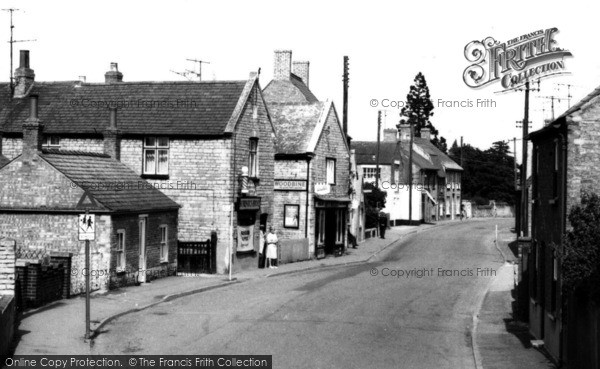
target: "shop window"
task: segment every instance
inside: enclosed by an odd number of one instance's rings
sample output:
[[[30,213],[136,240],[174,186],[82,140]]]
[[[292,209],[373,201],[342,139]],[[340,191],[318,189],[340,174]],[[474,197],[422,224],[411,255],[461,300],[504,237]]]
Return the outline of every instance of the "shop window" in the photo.
[[[258,138],[250,138],[249,145],[250,149],[249,150],[249,178],[258,178],[259,174],[258,151]]]
[[[336,170],[336,160],[332,158],[327,158],[326,160],[327,180],[327,184],[334,185],[336,184],[335,178]]]
[[[160,228],[160,256],[161,262],[168,262],[168,252],[169,248],[168,241],[168,226],[166,225],[161,225]]]
[[[147,137],[144,139],[143,160],[143,174],[150,175],[168,175],[169,153],[169,139],[166,137]]]
[[[116,269],[119,271],[124,271],[126,268],[125,242],[125,230],[121,229],[117,230],[116,257]]]

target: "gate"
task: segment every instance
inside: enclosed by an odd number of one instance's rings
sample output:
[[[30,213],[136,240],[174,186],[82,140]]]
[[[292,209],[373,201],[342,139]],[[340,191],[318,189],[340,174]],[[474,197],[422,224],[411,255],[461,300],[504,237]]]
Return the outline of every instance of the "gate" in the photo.
[[[212,274],[216,273],[216,237],[213,237],[213,242],[210,238],[203,242],[186,242],[178,241],[177,272],[177,276],[196,275],[203,273],[208,274]]]

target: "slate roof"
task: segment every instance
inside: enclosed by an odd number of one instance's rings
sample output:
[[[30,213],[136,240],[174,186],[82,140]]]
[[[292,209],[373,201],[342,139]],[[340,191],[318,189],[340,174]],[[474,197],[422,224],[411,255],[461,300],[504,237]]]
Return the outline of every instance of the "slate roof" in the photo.
[[[10,162],[10,160],[4,156],[5,155],[0,154],[0,168],[1,168]]]
[[[448,169],[461,171],[464,169],[449,157],[440,150],[428,139],[415,137],[413,142],[421,147],[425,151],[432,156],[432,161],[434,161],[434,164],[442,165],[444,169]]]
[[[375,165],[377,161],[375,156],[377,152],[377,141],[351,141],[351,147],[355,150],[356,162],[357,165]],[[389,165],[395,161],[393,160],[401,160],[401,155],[404,154],[401,150],[397,142],[380,142],[379,157],[380,155],[379,161],[381,165]]]
[[[309,151],[308,145],[316,128],[325,105],[324,103],[319,102],[308,104],[269,104],[269,110],[274,124],[276,128],[277,134],[276,153],[281,154],[303,154]]]
[[[109,123],[109,113],[107,104],[117,104],[119,129],[125,134],[134,134],[197,135],[210,136],[223,135],[241,97],[248,81],[166,82],[125,82],[110,84],[81,83],[77,81],[65,82],[35,82],[30,93],[39,95],[39,116],[44,125],[44,132],[50,134],[62,134],[79,133],[83,134],[100,133]],[[9,132],[22,132],[22,124],[29,116],[29,98],[11,99],[9,84],[0,84],[0,131]]]
[[[80,187],[87,189],[94,199],[109,210],[116,212],[140,212],[161,210],[178,209],[180,206],[160,191],[156,189],[130,169],[126,165],[103,154],[72,151],[44,150],[41,157]]]
[[[271,80],[263,90],[265,98],[269,103],[315,103],[319,101],[305,83],[297,76],[291,73],[289,80]]]

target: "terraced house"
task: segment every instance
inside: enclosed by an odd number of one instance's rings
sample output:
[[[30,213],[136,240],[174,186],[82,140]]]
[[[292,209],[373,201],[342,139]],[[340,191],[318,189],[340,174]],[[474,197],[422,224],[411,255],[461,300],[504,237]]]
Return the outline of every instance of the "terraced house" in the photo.
[[[256,74],[243,81],[175,82],[125,82],[117,64],[112,63],[103,83],[87,83],[82,81],[48,82],[35,82],[33,70],[29,67],[29,53],[22,50],[20,67],[16,71],[17,84],[13,95],[8,85],[2,86],[0,100],[1,155],[11,160],[21,155],[23,144],[22,123],[27,117],[26,96],[39,94],[40,118],[45,124],[42,140],[45,149],[103,153],[107,144],[114,151],[111,155],[180,205],[177,234],[179,243],[192,243],[217,238],[216,254],[199,271],[224,273],[229,267],[230,245],[236,267],[257,267],[258,233],[259,224],[272,216],[275,133]],[[114,125],[108,128],[109,106],[117,107]],[[96,184],[91,177],[89,186]]]
[[[350,153],[347,139],[332,101],[319,101],[309,88],[309,62],[292,62],[292,52],[288,50],[277,50],[274,56],[274,78],[263,90],[277,133],[277,140],[275,160],[275,194],[273,212],[273,222],[282,236],[282,261],[296,261],[315,256],[319,258],[330,254],[342,252],[347,247],[348,215],[350,200]]]

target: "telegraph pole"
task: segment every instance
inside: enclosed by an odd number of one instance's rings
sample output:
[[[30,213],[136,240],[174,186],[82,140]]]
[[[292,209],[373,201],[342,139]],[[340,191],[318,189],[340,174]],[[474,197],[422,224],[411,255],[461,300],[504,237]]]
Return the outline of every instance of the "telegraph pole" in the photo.
[[[375,187],[378,188],[380,176],[379,172],[380,170],[379,164],[380,148],[380,143],[381,121],[381,110],[379,110],[378,113],[377,134],[377,147],[376,164],[376,168],[375,179],[376,177]]]
[[[462,168],[463,164],[463,136],[461,136],[460,143],[460,165]]]
[[[528,135],[529,119],[529,98],[530,86],[528,80],[525,84],[524,117],[522,127],[523,142],[522,143],[522,156],[521,179],[521,215],[522,213],[521,222],[521,230],[522,236],[526,237],[529,235],[528,212],[527,174],[528,148],[526,137]]]
[[[414,137],[413,130],[413,124],[409,121],[410,132],[409,149],[409,184],[408,182],[409,188],[409,226],[412,222],[412,199],[413,177],[413,135]]]
[[[347,140],[348,140],[348,144],[350,143],[348,137],[347,138],[348,132],[348,95],[349,73],[349,60],[348,56],[344,56],[343,59],[343,130]]]
[[[517,149],[516,142],[516,137],[514,137],[513,140],[513,147],[514,171],[514,182],[515,192],[518,188],[517,171],[517,160],[516,147]]]

